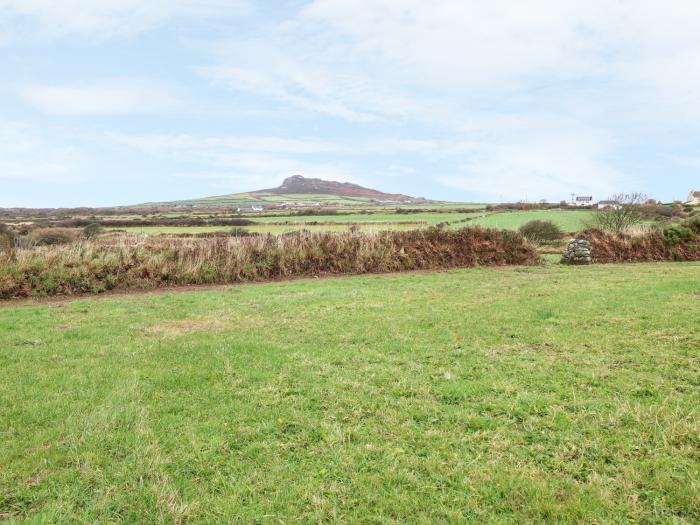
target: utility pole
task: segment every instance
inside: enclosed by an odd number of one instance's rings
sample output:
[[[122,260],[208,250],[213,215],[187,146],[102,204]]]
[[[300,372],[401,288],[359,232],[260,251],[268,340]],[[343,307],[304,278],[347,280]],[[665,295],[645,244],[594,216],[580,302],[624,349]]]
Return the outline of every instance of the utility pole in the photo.
[[[569,194],[571,195],[571,203],[574,204],[575,202],[575,196],[576,194],[574,193]]]

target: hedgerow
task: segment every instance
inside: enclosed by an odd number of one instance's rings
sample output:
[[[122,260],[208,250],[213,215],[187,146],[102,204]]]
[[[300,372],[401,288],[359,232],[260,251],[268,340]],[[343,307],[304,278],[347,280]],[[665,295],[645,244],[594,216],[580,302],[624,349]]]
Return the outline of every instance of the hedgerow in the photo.
[[[22,297],[40,295],[93,293],[111,289],[152,288],[177,285],[220,284],[328,274],[353,274],[461,267],[481,265],[537,264],[539,259],[535,249],[518,233],[502,230],[475,228],[448,231],[433,228],[420,231],[388,231],[368,233],[320,233],[298,232],[294,234],[197,239],[167,239],[82,241],[70,244],[19,250],[13,258],[0,254],[0,298]]]

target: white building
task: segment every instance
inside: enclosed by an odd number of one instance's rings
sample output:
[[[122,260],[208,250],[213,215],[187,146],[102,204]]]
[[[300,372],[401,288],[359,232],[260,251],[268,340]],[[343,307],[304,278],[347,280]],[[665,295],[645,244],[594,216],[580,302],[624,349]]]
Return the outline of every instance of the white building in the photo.
[[[610,207],[616,208],[618,207],[618,203],[617,201],[609,200],[604,200],[597,203],[598,210],[599,209],[611,208]]]
[[[577,196],[575,199],[575,205],[578,206],[591,206],[593,203],[593,197],[591,196]]]

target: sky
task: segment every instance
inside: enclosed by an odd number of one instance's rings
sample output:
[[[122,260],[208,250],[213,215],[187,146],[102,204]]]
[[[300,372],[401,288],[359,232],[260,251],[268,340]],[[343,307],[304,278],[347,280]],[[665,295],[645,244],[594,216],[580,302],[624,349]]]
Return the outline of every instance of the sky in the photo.
[[[273,187],[292,174],[358,183],[388,192],[467,202],[563,200],[574,194],[604,199],[615,193],[638,191],[661,200],[684,199],[689,191],[700,189],[700,2],[693,0],[267,0],[0,0],[0,207],[105,206],[193,198]]]

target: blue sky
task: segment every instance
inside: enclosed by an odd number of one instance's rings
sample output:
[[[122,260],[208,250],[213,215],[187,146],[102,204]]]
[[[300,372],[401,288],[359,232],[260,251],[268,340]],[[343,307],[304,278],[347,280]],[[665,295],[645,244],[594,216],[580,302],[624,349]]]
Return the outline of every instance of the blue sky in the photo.
[[[291,173],[354,182],[391,192],[462,201],[567,199],[571,193],[590,194],[600,200],[618,191],[641,191],[662,200],[682,199],[700,184],[700,2],[687,0],[530,0],[526,2],[499,0],[288,0],[0,0],[0,206],[41,206],[114,205],[222,194],[275,186]]]

